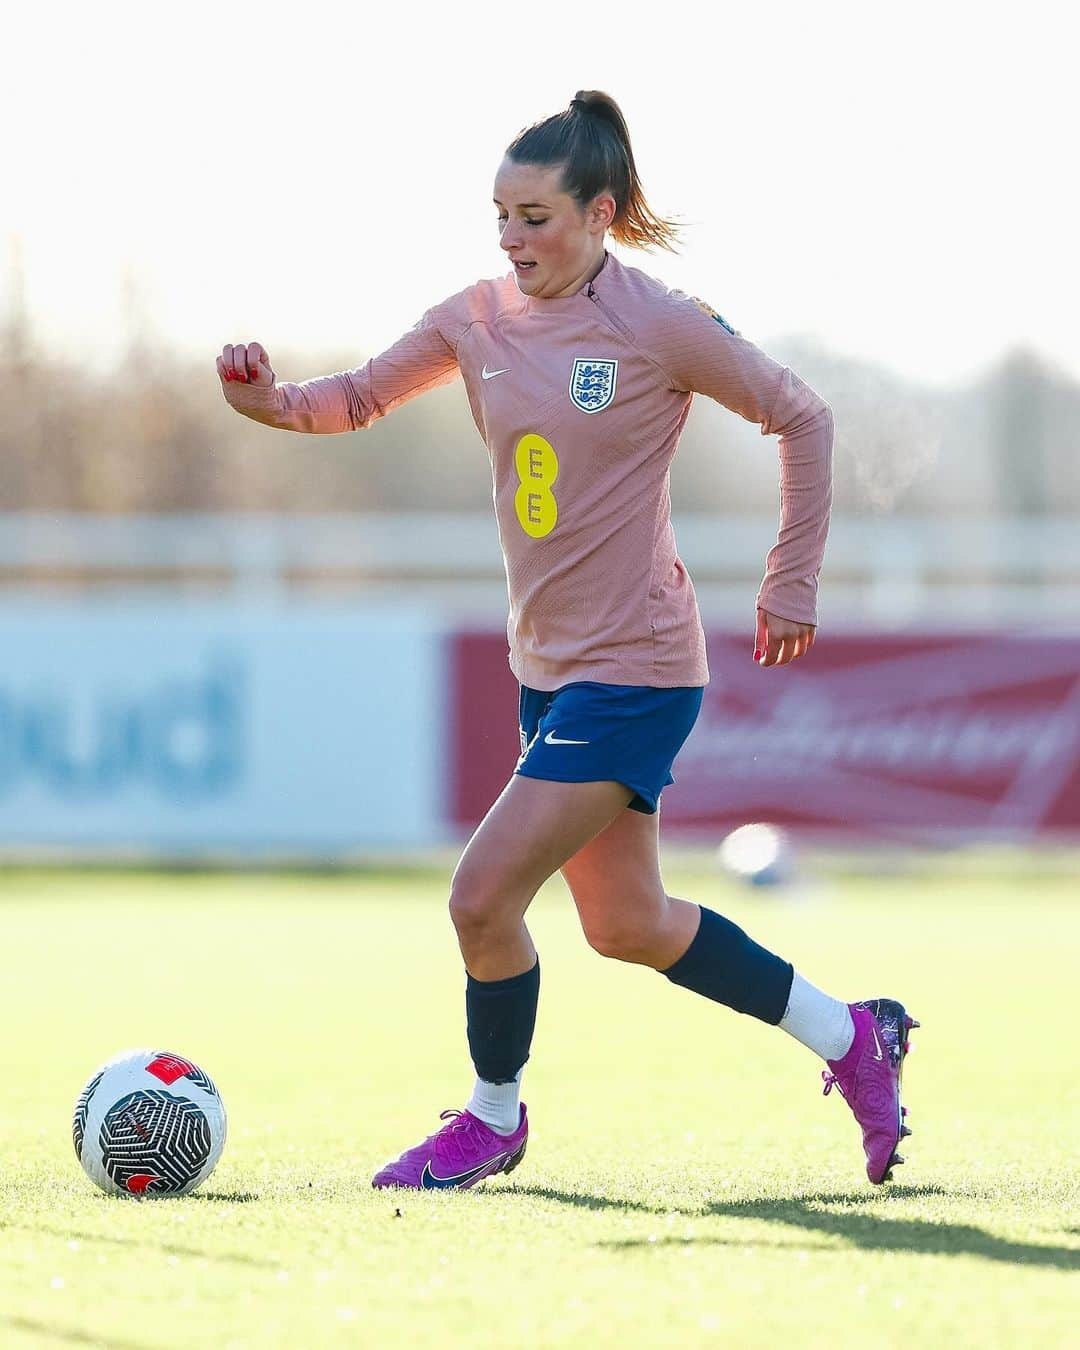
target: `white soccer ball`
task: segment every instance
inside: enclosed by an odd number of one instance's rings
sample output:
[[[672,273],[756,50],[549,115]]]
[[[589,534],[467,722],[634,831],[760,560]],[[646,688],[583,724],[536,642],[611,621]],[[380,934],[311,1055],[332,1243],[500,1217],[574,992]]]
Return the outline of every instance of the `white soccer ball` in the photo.
[[[752,823],[740,827],[730,833],[720,845],[717,857],[720,867],[730,874],[752,885],[764,887],[781,885],[791,880],[793,873],[793,852],[786,834],[774,826],[762,823]]]
[[[190,1193],[208,1177],[221,1157],[226,1137],[226,1112],[212,1079],[191,1061],[170,1052],[136,1048],[120,1053],[97,1070],[77,1099],[71,1130],[76,1154],[90,1179],[109,1195],[174,1196]]]

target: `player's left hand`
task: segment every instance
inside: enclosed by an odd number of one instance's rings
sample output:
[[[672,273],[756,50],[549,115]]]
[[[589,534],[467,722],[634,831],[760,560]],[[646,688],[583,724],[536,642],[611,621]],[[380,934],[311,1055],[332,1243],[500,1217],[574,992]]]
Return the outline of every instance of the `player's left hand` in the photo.
[[[816,630],[816,625],[795,622],[771,614],[758,607],[754,653],[754,660],[763,667],[787,664],[803,655],[813,646]]]

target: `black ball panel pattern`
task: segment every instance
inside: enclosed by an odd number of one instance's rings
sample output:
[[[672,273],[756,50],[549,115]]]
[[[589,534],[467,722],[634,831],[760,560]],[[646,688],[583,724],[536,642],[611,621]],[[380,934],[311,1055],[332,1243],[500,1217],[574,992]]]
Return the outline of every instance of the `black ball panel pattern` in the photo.
[[[212,1144],[210,1125],[202,1109],[194,1102],[166,1091],[140,1090],[119,1099],[106,1114],[99,1133],[104,1171],[120,1189],[138,1194],[169,1194],[178,1192],[193,1182],[210,1156]]]
[[[185,1081],[199,1087],[210,1095],[215,1096],[220,1096],[214,1082],[205,1071],[196,1067],[185,1076]]]
[[[90,1101],[104,1074],[103,1069],[89,1081],[77,1101],[74,1112],[72,1126],[72,1136],[76,1156],[81,1160],[82,1148]]]

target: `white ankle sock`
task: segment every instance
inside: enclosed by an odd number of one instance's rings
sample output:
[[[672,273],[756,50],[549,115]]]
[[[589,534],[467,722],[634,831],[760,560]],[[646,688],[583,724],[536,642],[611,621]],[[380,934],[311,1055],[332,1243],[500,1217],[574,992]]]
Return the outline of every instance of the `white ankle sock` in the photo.
[[[850,1049],[854,1038],[854,1026],[847,1004],[825,994],[795,972],[787,1008],[779,1027],[826,1060],[838,1060]]]
[[[477,1078],[466,1109],[500,1134],[510,1135],[518,1128],[520,1114],[520,1084],[523,1072],[523,1067],[511,1082],[503,1084],[494,1084]]]

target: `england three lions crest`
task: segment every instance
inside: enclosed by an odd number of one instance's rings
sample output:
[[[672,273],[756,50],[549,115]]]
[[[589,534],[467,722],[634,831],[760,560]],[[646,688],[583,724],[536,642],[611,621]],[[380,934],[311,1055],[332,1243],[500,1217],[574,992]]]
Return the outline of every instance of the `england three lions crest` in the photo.
[[[613,399],[616,387],[618,360],[579,358],[574,361],[569,391],[572,402],[585,413],[597,413],[609,406]]]

